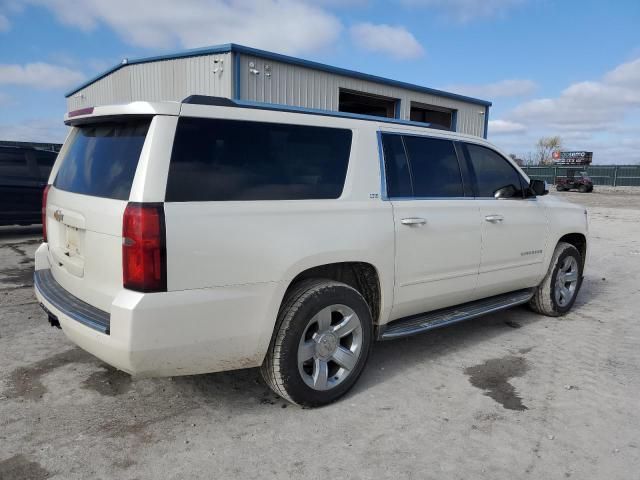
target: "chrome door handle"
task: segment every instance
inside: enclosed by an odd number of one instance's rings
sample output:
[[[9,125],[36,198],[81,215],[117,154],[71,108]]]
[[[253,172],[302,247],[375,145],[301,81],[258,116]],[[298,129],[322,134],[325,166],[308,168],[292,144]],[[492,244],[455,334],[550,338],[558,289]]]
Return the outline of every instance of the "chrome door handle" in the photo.
[[[501,215],[497,215],[495,214],[493,215],[489,215],[485,216],[485,220],[488,222],[493,223],[501,223],[504,219],[505,218]]]
[[[408,217],[410,218],[405,218],[401,219],[401,223],[404,225],[413,226],[418,226],[423,225],[426,223],[426,219],[417,217]]]

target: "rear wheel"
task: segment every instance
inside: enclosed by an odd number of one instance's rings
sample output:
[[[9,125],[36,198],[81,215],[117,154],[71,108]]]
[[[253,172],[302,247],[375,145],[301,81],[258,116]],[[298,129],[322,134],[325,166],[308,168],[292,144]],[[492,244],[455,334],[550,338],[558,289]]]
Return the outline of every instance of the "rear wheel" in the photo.
[[[537,288],[529,304],[532,309],[538,313],[548,316],[560,316],[566,314],[573,306],[582,281],[582,259],[580,253],[573,245],[561,241],[555,249],[548,272],[542,282]]]
[[[589,190],[588,186],[583,184],[581,184],[578,189],[580,193],[587,193]]]
[[[343,395],[355,384],[365,365],[372,342],[372,322],[369,306],[359,292],[346,284],[327,280],[312,280],[303,282],[288,295],[283,304],[276,325],[276,331],[261,369],[262,376],[275,393],[292,402],[303,406],[316,407],[333,402]]]
[[[560,192],[564,191],[567,189],[564,186],[560,185],[556,185],[556,190]]]

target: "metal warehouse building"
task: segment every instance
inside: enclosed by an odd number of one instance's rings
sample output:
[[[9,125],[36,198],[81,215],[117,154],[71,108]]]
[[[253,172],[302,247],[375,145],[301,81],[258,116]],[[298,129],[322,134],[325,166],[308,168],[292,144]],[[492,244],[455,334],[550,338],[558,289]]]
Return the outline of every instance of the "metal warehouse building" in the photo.
[[[394,118],[401,121],[428,123],[433,127],[447,129],[486,138],[490,103],[486,101],[340,68],[234,44],[229,44],[166,55],[126,61],[67,93],[67,109],[71,111],[91,106],[126,103],[133,101],[180,101],[191,95],[203,95],[223,97],[249,103],[256,102],[371,116]]]

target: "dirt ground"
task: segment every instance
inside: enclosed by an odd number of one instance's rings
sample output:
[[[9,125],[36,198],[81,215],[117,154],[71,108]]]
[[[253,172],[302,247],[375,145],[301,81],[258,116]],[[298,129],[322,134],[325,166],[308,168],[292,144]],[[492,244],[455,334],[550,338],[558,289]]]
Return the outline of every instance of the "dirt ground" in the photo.
[[[32,293],[32,255],[37,245],[37,229],[0,229],[0,479],[176,479],[193,478],[284,479],[381,478],[446,479],[640,479],[640,190],[597,189],[594,194],[558,194],[588,206],[591,222],[591,253],[584,284],[573,312],[560,320],[540,317],[522,307],[404,340],[376,344],[368,367],[353,391],[339,403],[320,409],[306,410],[289,405],[270,392],[254,370],[169,379],[134,380],[95,359],[68,342],[60,330],[50,328]]]

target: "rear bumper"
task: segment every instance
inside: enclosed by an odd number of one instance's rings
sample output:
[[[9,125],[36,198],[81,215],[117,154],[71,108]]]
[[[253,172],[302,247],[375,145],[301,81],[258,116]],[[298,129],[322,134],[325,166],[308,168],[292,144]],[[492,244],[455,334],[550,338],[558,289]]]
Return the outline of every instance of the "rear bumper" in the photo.
[[[57,283],[52,274],[50,269],[35,270],[34,277],[34,286],[36,290],[45,301],[50,305],[54,307],[68,317],[101,333],[108,335],[110,330],[110,314],[98,309],[75,297],[65,290]]]
[[[267,350],[279,305],[280,286],[276,283],[268,283],[146,294],[123,289],[115,296],[109,312],[102,312],[73,296],[57,284],[46,263],[47,244],[43,244],[36,253],[35,292],[38,300],[48,312],[57,318],[64,333],[74,343],[112,366],[136,376],[172,376],[204,373],[260,366]],[[102,325],[94,316],[102,315]],[[108,324],[103,322],[108,315]]]

